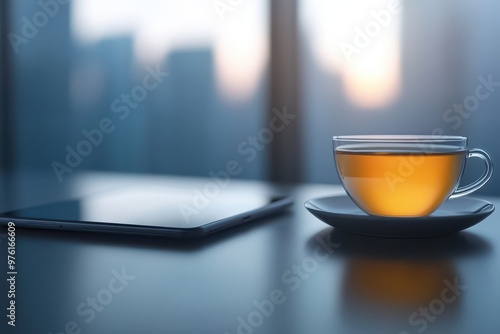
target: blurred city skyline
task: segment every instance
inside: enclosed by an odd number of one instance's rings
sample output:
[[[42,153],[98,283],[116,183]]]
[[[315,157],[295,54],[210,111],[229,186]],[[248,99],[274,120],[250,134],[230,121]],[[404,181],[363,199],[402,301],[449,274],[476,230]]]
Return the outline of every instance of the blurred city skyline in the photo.
[[[220,21],[210,2],[197,6],[195,2],[146,1],[106,2],[77,0],[60,7],[60,11],[38,35],[13,56],[14,96],[17,148],[17,166],[21,169],[51,170],[52,161],[65,159],[65,145],[75,145],[81,138],[83,129],[95,128],[102,117],[114,117],[109,104],[141,83],[147,66],[158,66],[171,74],[142,101],[105,141],[78,169],[89,169],[205,176],[222,168],[230,160],[238,156],[237,145],[266,126],[268,110],[269,41],[268,1],[245,2],[227,14],[228,20]],[[383,20],[382,11],[387,11],[390,1],[361,1],[355,2],[299,1],[302,111],[300,122],[303,134],[303,182],[339,182],[333,166],[331,136],[340,134],[399,133],[428,134],[437,128],[443,129],[445,134],[470,136],[470,145],[488,150],[499,165],[500,150],[493,136],[494,124],[498,124],[499,93],[494,93],[456,129],[442,115],[473,92],[480,76],[500,81],[500,69],[497,63],[500,46],[494,39],[500,26],[493,15],[500,5],[491,0],[471,1],[402,1],[402,11]],[[371,21],[378,22],[381,28],[349,63],[341,43],[354,43],[354,39]],[[268,164],[267,151],[263,151],[239,176],[243,178],[266,179]],[[36,2],[17,1],[12,3],[12,26],[14,31],[22,25],[21,18],[40,10]],[[495,177],[485,190],[492,191],[498,184]],[[470,173],[479,173],[480,166],[472,166]]]

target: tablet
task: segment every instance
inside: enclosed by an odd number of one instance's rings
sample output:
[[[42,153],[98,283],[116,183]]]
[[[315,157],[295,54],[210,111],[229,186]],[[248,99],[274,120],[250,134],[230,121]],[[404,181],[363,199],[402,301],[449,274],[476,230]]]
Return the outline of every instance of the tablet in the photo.
[[[157,235],[173,237],[199,237],[242,224],[285,210],[292,204],[292,198],[284,196],[275,196],[264,191],[251,192],[239,190],[222,191],[218,193],[206,194],[191,189],[155,187],[148,187],[123,188],[95,194],[76,199],[58,202],[7,212],[0,214],[0,224],[6,226],[12,221],[18,227],[81,231]]]

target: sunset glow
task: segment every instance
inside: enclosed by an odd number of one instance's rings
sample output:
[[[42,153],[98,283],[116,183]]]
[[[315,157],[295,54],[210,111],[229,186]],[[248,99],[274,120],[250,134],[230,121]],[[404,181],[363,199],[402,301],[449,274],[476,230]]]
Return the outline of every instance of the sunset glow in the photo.
[[[258,82],[262,75],[268,57],[267,44],[267,2],[263,0],[254,1],[242,4],[226,14],[226,19],[222,21],[209,0],[204,2],[189,0],[184,1],[164,0],[74,0],[72,10],[72,30],[75,37],[81,44],[89,44],[119,36],[131,36],[135,55],[139,64],[159,64],[171,51],[199,48],[211,49],[213,53],[214,65],[218,89],[223,97],[229,100],[239,100],[247,98],[255,92]]]
[[[302,2],[302,20],[305,27],[306,43],[310,41],[313,54],[320,65],[325,70],[340,78],[342,82],[343,92],[349,101],[355,105],[365,109],[380,108],[393,102],[398,95],[400,87],[400,56],[399,35],[401,14],[393,14],[388,11],[389,0],[361,0],[359,1],[318,1]],[[385,17],[386,22],[381,24],[374,17],[381,12],[390,14]],[[343,51],[341,45],[348,45]],[[379,26],[379,30],[373,29]],[[367,45],[359,43],[361,41]]]

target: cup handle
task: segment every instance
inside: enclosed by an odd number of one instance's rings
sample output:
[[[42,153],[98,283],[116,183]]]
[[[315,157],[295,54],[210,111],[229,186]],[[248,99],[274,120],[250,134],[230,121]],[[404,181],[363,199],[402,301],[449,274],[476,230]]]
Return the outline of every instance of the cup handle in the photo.
[[[466,159],[473,158],[480,158],[485,164],[485,169],[482,175],[479,179],[472,183],[468,185],[457,188],[454,192],[449,198],[455,198],[467,195],[477,190],[483,186],[491,178],[493,171],[493,164],[491,159],[489,155],[483,150],[474,148],[467,151]]]

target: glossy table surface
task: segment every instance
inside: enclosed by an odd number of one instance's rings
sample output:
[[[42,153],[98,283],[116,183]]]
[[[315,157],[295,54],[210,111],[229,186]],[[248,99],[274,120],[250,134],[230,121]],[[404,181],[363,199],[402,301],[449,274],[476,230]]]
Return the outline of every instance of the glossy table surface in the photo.
[[[0,248],[2,279],[0,285],[2,317],[0,333],[93,333],[221,333],[455,333],[500,333],[500,212],[496,211],[480,224],[452,236],[423,239],[392,239],[368,237],[340,232],[321,222],[304,209],[303,202],[313,197],[344,194],[338,185],[302,185],[289,189],[295,198],[295,205],[289,212],[198,240],[178,241],[163,238],[126,236],[23,229],[16,229],[16,327],[7,325],[7,250],[6,229],[1,230]],[[81,175],[61,184],[35,177],[27,180],[11,180],[3,189],[2,210],[74,196],[129,183],[184,182],[202,186],[207,180],[95,173]],[[262,185],[255,182],[235,181],[244,189]],[[500,198],[482,197],[499,207]]]

